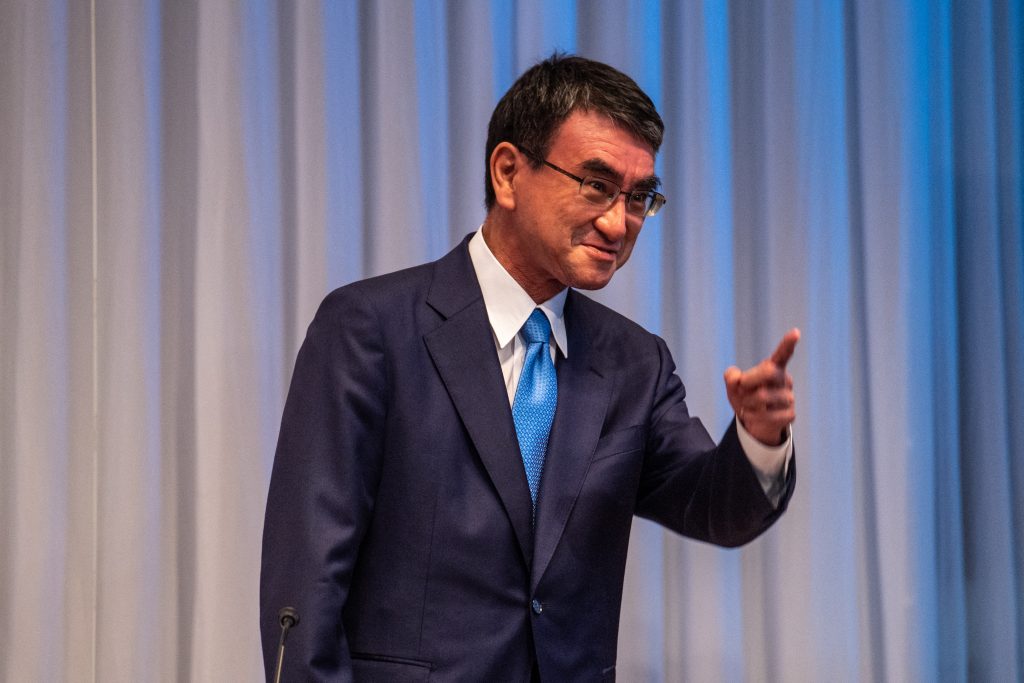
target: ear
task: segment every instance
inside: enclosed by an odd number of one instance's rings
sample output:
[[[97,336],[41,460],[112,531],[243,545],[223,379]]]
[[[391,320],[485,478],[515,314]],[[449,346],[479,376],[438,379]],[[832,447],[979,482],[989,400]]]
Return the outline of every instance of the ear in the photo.
[[[493,150],[489,160],[492,186],[495,193],[496,204],[502,208],[509,211],[514,210],[516,205],[515,181],[517,173],[521,171],[523,158],[512,144],[508,142],[501,142]]]

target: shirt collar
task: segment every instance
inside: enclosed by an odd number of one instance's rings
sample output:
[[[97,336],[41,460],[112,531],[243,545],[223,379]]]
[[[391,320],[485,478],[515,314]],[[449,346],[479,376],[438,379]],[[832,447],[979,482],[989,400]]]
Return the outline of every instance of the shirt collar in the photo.
[[[549,320],[556,344],[564,357],[568,356],[566,329],[563,315],[567,289],[562,290],[552,298],[538,305],[532,299],[498,261],[486,243],[481,227],[471,239],[468,246],[469,254],[481,289],[488,318],[499,348],[505,348],[520,330],[534,309],[540,307]]]

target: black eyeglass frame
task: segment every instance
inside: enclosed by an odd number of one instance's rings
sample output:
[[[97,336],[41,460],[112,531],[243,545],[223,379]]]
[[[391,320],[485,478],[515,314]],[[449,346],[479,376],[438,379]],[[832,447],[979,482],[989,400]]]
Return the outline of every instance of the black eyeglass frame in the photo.
[[[594,205],[610,207],[622,193],[626,195],[625,207],[628,214],[642,218],[653,216],[663,207],[667,200],[663,194],[653,190],[633,190],[626,192],[616,183],[606,178],[598,176],[578,176],[560,167],[522,147],[518,147],[524,154],[552,169],[579,183],[579,194]],[[589,181],[596,181],[610,188],[615,188],[616,192],[609,196],[607,192],[602,193],[607,198],[597,201],[583,193],[583,187]],[[638,194],[643,195],[645,199],[645,210],[639,213],[630,210],[630,197]]]

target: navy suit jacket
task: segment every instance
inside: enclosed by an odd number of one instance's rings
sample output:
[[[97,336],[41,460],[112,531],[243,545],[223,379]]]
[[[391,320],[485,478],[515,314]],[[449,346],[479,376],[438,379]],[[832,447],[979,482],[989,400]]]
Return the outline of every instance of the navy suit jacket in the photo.
[[[571,290],[565,304],[569,356],[557,358],[558,398],[535,519],[506,392],[485,307],[466,247],[468,240],[437,262],[346,286],[331,293],[321,305],[299,353],[285,410],[270,486],[263,540],[261,619],[265,664],[270,677],[277,652],[279,608],[294,605],[302,619],[288,637],[283,680],[392,681],[523,681],[613,680],[623,577],[632,515],[647,517],[689,537],[725,546],[741,545],[759,535],[781,514],[793,490],[794,466],[778,509],[768,502],[731,426],[718,446],[685,407],[684,390],[664,342],[617,313]]]

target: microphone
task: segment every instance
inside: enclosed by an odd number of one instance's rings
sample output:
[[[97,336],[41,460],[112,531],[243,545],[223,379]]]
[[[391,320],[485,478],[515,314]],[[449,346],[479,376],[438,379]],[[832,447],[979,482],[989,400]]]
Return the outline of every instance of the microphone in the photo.
[[[280,683],[284,656],[286,638],[290,629],[299,623],[299,616],[297,610],[289,605],[281,609],[279,613],[279,621],[281,629],[276,667],[276,671],[274,679],[274,683]]]

